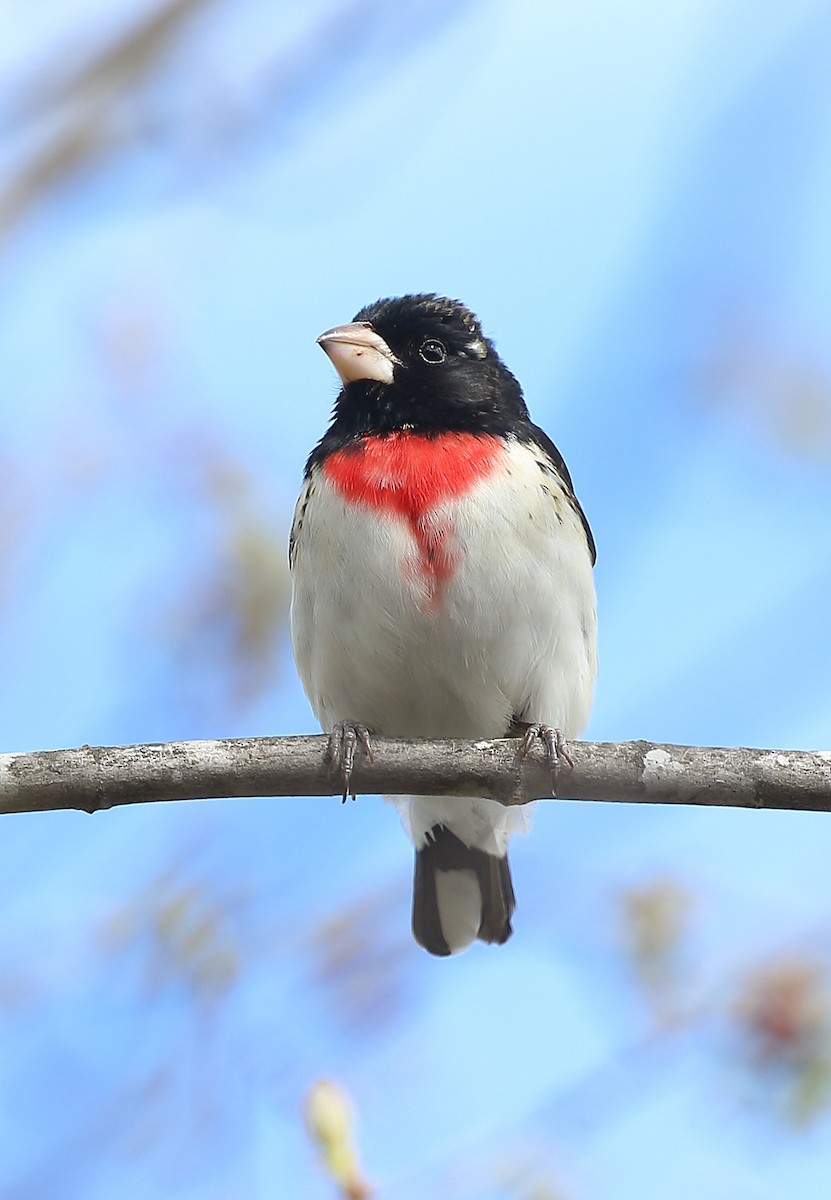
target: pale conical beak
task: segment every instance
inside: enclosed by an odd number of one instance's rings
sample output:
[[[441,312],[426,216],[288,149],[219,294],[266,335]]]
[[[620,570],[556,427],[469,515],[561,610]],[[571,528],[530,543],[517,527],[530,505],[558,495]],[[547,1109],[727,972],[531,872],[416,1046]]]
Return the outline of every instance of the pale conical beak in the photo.
[[[383,338],[367,322],[355,322],[330,329],[318,336],[317,342],[327,354],[344,384],[360,380],[372,380],[386,384],[393,382],[393,370],[398,361]]]

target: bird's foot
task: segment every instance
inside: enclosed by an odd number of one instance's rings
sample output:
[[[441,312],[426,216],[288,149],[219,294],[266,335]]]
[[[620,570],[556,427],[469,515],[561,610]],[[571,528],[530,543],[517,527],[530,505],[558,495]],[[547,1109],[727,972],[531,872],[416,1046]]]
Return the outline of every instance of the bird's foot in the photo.
[[[371,743],[369,730],[363,724],[352,721],[343,721],[335,725],[331,731],[327,753],[330,761],[340,772],[343,786],[342,802],[346,803],[347,797],[351,794],[353,801],[356,796],[351,784],[355,753],[359,744],[370,763],[374,761],[374,753]]]
[[[523,737],[520,754],[523,759],[527,758],[536,741],[542,742],[552,775],[552,794],[557,795],[558,771],[560,763],[566,763],[570,769],[574,767],[574,762],[568,751],[566,741],[561,730],[543,723],[530,723],[515,721],[512,730]]]

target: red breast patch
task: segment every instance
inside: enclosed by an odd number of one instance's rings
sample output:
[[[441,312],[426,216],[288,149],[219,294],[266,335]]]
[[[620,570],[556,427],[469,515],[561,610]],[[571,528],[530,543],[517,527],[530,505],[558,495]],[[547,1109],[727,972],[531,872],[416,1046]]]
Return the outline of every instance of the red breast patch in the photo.
[[[322,468],[325,475],[345,499],[380,512],[397,514],[407,522],[418,549],[414,567],[426,586],[428,603],[435,603],[442,586],[452,576],[456,558],[453,534],[448,521],[435,511],[442,502],[462,495],[496,469],[504,454],[503,442],[494,437],[453,432],[433,437],[407,432],[395,432],[382,436],[368,437],[327,457]]]

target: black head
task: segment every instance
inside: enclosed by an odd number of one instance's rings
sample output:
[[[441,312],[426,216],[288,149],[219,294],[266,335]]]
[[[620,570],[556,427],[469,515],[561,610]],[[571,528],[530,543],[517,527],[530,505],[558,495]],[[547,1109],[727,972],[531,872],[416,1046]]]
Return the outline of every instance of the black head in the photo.
[[[584,514],[574,495],[571,480],[563,458],[545,433],[531,422],[519,383],[502,362],[492,342],[485,336],[476,317],[460,302],[429,293],[377,300],[359,311],[352,323],[326,331],[317,340],[332,361],[343,383],[329,428],[306,462],[307,473],[329,453],[353,444],[368,435],[410,430],[429,435],[452,431],[484,435],[508,435],[535,446],[541,468],[557,474],[583,525],[594,562],[594,542]]]
[[[344,386],[336,401],[333,427],[343,440],[372,433],[409,429],[428,433],[455,430],[486,434],[508,432],[529,418],[519,384],[500,359],[492,342],[484,336],[477,318],[460,302],[429,294],[380,300],[358,311],[352,324],[326,331],[318,340],[338,371]]]

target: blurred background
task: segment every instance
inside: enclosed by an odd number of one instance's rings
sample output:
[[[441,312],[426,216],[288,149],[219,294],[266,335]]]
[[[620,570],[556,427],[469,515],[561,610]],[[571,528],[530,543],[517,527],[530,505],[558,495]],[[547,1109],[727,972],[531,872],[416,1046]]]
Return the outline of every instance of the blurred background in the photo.
[[[56,0],[31,12],[0,1],[0,751],[315,730],[288,652],[286,539],[305,456],[324,428],[338,387],[314,337],[378,296],[431,290],[459,297],[478,313],[570,467],[597,539],[602,669],[589,737],[803,748],[831,746],[831,71],[831,4],[822,0],[700,0],[564,3],[445,0]],[[433,961],[409,937],[411,851],[391,808],[367,798],[223,801],[4,818],[0,852],[0,1198],[229,1200],[374,1194],[399,1200],[775,1200],[826,1195],[831,1164],[831,823],[826,815],[559,803],[536,806],[533,832],[512,851],[519,906],[511,944]],[[337,1181],[308,1134],[310,1087],[324,1077],[345,1091],[356,1116],[359,1163]]]

